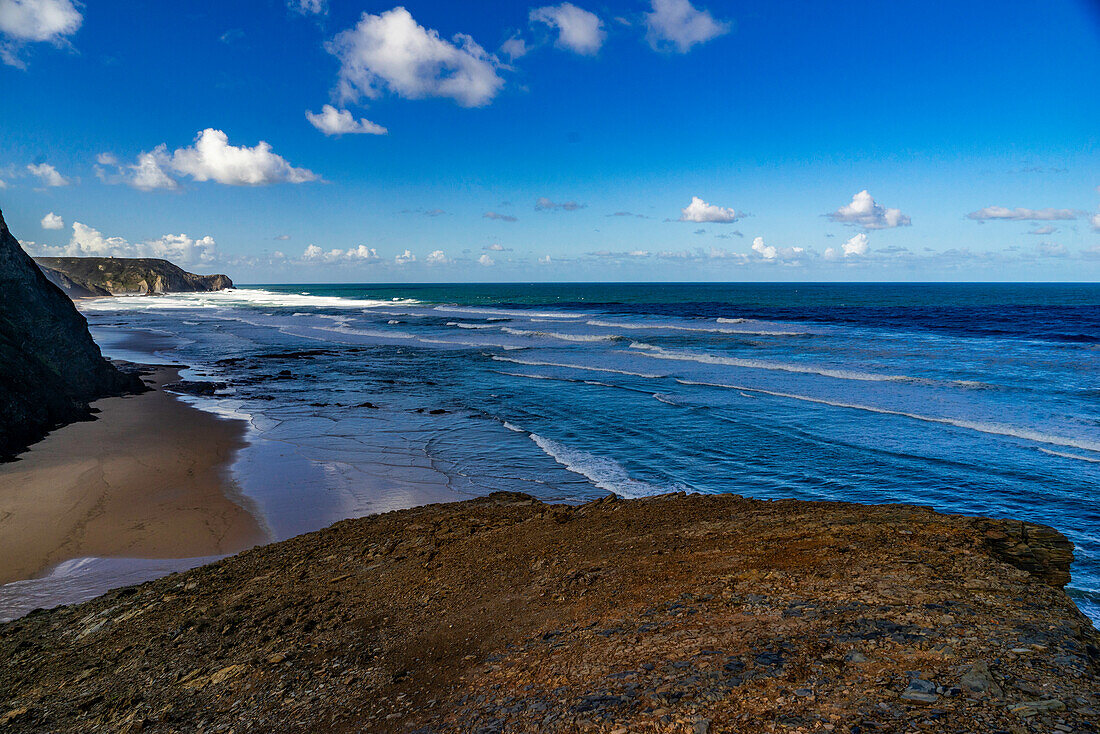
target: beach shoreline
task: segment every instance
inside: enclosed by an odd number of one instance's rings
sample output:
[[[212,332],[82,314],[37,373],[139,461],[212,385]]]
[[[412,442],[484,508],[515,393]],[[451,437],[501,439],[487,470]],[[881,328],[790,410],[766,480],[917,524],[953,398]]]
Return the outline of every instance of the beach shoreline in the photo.
[[[144,378],[153,390],[142,395],[96,401],[96,420],[71,424],[52,432],[13,462],[0,464],[0,584],[39,577],[66,560],[91,557],[167,559],[223,555],[243,550],[269,540],[262,521],[231,479],[230,466],[237,452],[246,445],[246,426],[192,406],[164,391],[164,386],[178,380],[180,368],[160,366]]]

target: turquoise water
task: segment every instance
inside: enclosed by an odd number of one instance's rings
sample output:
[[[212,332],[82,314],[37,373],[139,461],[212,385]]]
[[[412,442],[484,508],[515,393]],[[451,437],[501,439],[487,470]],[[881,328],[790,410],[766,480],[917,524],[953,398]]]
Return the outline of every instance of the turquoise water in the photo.
[[[584,501],[611,491],[629,497],[669,491],[734,492],[748,496],[917,503],[948,512],[1029,519],[1055,526],[1078,544],[1071,594],[1095,621],[1100,611],[1100,285],[840,284],[512,284],[508,285],[266,285],[213,294],[92,301],[83,308],[109,354],[133,329],[154,330],[171,346],[161,352],[231,386],[216,407],[251,419],[254,439],[236,467],[244,490],[256,500],[277,538],[349,517],[436,499],[456,499],[502,489],[518,489],[549,500]]]

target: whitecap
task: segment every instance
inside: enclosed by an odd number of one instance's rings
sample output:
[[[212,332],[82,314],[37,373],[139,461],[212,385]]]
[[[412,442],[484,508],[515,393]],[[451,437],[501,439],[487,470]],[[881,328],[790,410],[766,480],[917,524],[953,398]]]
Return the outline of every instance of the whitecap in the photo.
[[[554,367],[612,373],[649,379],[660,379],[666,377],[665,375],[642,373],[610,368],[571,364],[509,358],[498,355],[491,355],[492,360],[507,362],[529,366],[537,366]]]
[[[531,440],[549,456],[569,471],[584,476],[597,487],[625,498],[635,498],[679,491],[689,491],[687,487],[678,482],[664,487],[632,478],[623,466],[611,459],[568,447],[558,442],[534,433],[528,433]]]
[[[1100,452],[1100,442],[1088,441],[1042,433],[1034,430],[1001,424],[916,414],[897,410],[795,394],[744,386],[686,380],[677,378],[677,382],[686,385],[713,387],[763,394],[835,407],[895,416],[931,423],[947,425],[988,434],[1016,438],[1033,442],[1064,446],[1090,451]]]

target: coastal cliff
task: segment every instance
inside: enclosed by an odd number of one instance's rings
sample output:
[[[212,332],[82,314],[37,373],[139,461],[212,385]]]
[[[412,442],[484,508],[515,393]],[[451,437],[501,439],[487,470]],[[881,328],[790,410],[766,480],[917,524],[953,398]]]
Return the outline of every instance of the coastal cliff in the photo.
[[[465,502],[433,505],[347,521],[200,568],[116,591],[84,604],[33,614],[0,627],[0,728],[14,732],[143,731],[610,732],[957,732],[1094,731],[1100,722],[1100,635],[1062,590],[1073,557],[1070,541],[1046,526],[948,515],[913,506],[752,500],[733,495],[666,495],[636,500],[604,499],[581,506],[548,505],[524,494],[501,493]]]
[[[23,250],[0,214],[0,377],[0,459],[10,457],[59,425],[89,417],[89,402],[108,396],[142,391],[145,387],[137,376],[122,373],[103,358],[88,330],[86,322],[63,292],[53,285]]]
[[[51,280],[74,298],[107,295],[126,295],[216,291],[234,287],[232,280],[225,275],[198,275],[188,272],[166,260],[150,258],[41,257],[34,259]]]

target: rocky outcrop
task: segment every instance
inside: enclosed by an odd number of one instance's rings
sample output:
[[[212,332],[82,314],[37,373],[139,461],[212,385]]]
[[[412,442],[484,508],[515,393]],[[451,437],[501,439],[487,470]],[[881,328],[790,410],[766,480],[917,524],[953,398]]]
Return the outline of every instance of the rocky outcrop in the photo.
[[[134,295],[216,291],[233,287],[233,282],[225,275],[198,275],[185,271],[167,260],[150,258],[43,258],[35,259],[53,281],[73,298],[94,295]]]
[[[143,390],[143,384],[137,376],[122,373],[104,359],[88,331],[87,324],[68,297],[44,275],[12,236],[0,212],[0,458],[10,457],[57,426],[89,417],[89,402],[108,396]]]
[[[110,291],[105,288],[92,284],[75,281],[63,272],[45,266],[39,265],[42,271],[50,282],[59,287],[72,298],[103,297],[112,295]]]
[[[1003,560],[975,520],[911,506],[753,500],[731,495],[667,495],[635,500],[608,498],[580,506],[547,505],[526,495],[504,492],[466,502],[433,505],[337,523],[327,529],[251,550],[215,564],[0,625],[0,729],[13,732],[151,731],[408,732],[682,732],[691,733],[1095,731],[1100,723],[1100,635],[1062,590]]]
[[[984,533],[983,537],[994,557],[1023,570],[1057,588],[1063,588],[1071,579],[1071,566],[1074,560],[1073,543],[1061,533],[1047,526],[1019,521],[978,519],[975,523]]]

